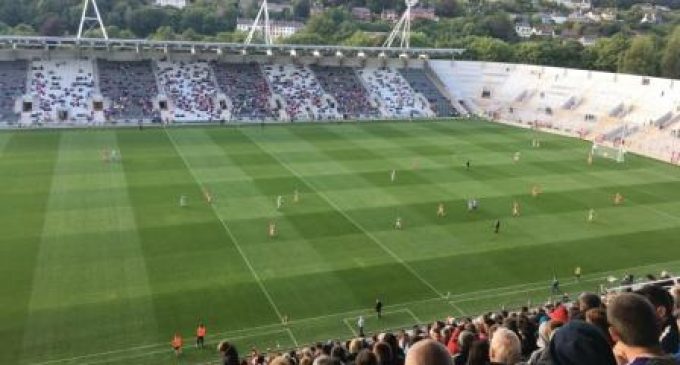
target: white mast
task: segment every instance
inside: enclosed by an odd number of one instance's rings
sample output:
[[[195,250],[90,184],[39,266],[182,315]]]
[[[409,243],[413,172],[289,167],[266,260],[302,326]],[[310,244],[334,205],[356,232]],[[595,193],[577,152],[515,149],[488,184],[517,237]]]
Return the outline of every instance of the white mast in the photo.
[[[108,36],[97,5],[96,0],[84,0],[82,14],[77,36],[77,39],[81,39],[83,34],[84,27],[86,22],[90,24],[90,27],[86,31],[93,28],[92,22],[97,22],[104,38],[108,40]],[[90,3],[94,11],[94,18],[91,13],[88,16],[88,11],[90,7]]]
[[[247,37],[244,43],[245,47],[251,44],[254,33],[261,27],[262,29],[265,45],[272,45],[272,40],[271,35],[268,8],[267,0],[264,0],[260,8],[251,28]],[[261,26],[260,23],[264,23]]]
[[[411,23],[411,8],[417,4],[419,0],[405,0],[406,9],[402,16],[395,26],[383,45],[383,47],[388,48],[392,48],[394,41],[398,38],[400,39],[399,48],[404,49],[410,49]]]

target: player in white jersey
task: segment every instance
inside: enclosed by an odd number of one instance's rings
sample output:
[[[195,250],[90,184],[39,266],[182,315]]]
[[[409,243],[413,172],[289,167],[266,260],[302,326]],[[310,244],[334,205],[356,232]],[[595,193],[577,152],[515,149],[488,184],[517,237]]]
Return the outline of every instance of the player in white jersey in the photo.
[[[445,212],[445,207],[444,203],[439,203],[437,210],[437,217],[445,217],[446,213]]]
[[[520,206],[518,202],[517,201],[513,201],[512,210],[512,216],[515,217],[519,217],[520,215]]]
[[[595,211],[592,207],[590,210],[589,208],[587,219],[589,223],[590,223],[594,222],[595,218]]]
[[[268,235],[271,239],[272,238],[276,237],[277,233],[277,228],[275,223],[274,222],[270,222],[268,226]]]

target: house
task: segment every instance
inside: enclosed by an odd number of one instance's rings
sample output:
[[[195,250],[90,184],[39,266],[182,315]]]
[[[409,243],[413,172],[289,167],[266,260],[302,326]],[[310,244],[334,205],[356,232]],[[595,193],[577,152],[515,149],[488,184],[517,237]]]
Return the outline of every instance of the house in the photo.
[[[616,18],[616,11],[611,9],[607,10],[593,9],[589,11],[584,15],[591,21],[597,23],[604,21],[614,21]]]
[[[520,22],[515,25],[515,31],[517,35],[521,38],[530,38],[532,35],[532,28],[528,23],[524,22]]]
[[[270,27],[270,34],[273,39],[289,37],[304,27],[304,24],[300,22],[290,21],[273,21],[271,19],[269,23]],[[253,28],[254,19],[237,19],[236,31],[249,32]],[[259,23],[256,28],[256,31],[262,31],[263,24]]]
[[[535,26],[532,29],[532,36],[539,37],[549,37],[551,38],[555,36],[554,26],[544,24],[540,24]]]
[[[640,19],[640,24],[658,24],[662,23],[661,18],[660,16],[657,16],[656,12],[646,12],[641,20]]]
[[[555,4],[561,5],[569,9],[576,9],[587,10],[591,8],[592,6],[590,0],[552,0],[552,2],[557,3]]]
[[[590,46],[594,45],[599,38],[598,36],[594,35],[585,35],[581,37],[577,40],[584,46]]]
[[[580,11],[575,11],[568,15],[568,21],[570,21],[576,23],[588,23],[592,21],[584,14]]]
[[[169,6],[181,9],[187,6],[187,0],[155,0],[154,4],[158,6]]]
[[[278,3],[268,2],[268,9],[269,13],[282,13],[286,10],[288,10],[288,12],[292,14],[294,10],[293,7],[292,3]]]
[[[434,8],[428,7],[430,8],[424,8],[418,7],[416,8],[412,8],[410,18],[411,16],[411,20],[416,20],[420,19],[427,20],[432,20],[437,21],[440,19],[435,15],[435,11]]]
[[[382,21],[395,22],[399,19],[399,16],[395,10],[383,10],[380,17]]]
[[[550,16],[553,23],[559,25],[563,24],[568,20],[567,16],[560,14],[554,14]]]
[[[371,21],[372,19],[372,14],[369,8],[365,7],[352,7],[351,10],[352,17],[357,20],[364,21]]]
[[[580,36],[579,32],[577,30],[564,28],[561,32],[560,34],[560,38],[567,39],[578,40]]]

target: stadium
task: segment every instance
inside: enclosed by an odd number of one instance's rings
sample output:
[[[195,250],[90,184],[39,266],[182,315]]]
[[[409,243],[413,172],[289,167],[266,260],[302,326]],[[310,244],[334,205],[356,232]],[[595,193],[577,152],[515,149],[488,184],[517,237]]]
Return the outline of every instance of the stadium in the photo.
[[[659,330],[648,352],[662,357],[680,352],[676,308],[680,247],[680,103],[674,79],[535,65],[459,60],[462,49],[409,47],[409,10],[382,47],[276,44],[264,37],[265,43],[221,43],[108,38],[95,1],[85,0],[77,37],[0,36],[0,184],[2,231],[0,238],[0,337],[9,349],[0,352],[2,364],[430,364],[608,364],[627,355],[626,318]],[[594,336],[574,362],[557,362],[568,341]],[[87,21],[100,25],[104,38],[82,37]],[[592,349],[600,358],[588,358],[588,345],[601,341],[607,348]],[[530,362],[539,356],[553,357],[552,362]],[[473,352],[483,353],[485,359],[472,363]],[[645,320],[648,308],[660,325]],[[446,359],[433,360],[443,348]]]

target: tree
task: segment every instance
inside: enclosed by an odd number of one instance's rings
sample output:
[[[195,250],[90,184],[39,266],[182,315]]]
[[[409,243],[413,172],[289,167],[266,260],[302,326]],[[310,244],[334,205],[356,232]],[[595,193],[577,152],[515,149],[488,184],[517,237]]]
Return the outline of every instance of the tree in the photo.
[[[356,46],[354,47],[363,46],[377,46],[379,42],[379,38],[377,41],[375,37],[368,36],[368,34],[362,31],[357,31],[348,38],[341,43],[346,46]]]
[[[40,35],[47,36],[62,36],[65,30],[65,26],[57,14],[51,14],[45,18],[40,27],[39,30]]]
[[[662,76],[672,78],[680,78],[680,26],[676,26],[669,37],[665,48],[662,53],[660,69]]]
[[[648,36],[638,36],[633,39],[630,47],[624,55],[622,59],[620,70],[621,72],[645,75],[656,75],[658,67],[655,46],[652,38]]]
[[[131,30],[139,37],[145,37],[149,35],[161,26],[167,25],[166,23],[168,18],[167,14],[163,9],[151,7],[143,7],[132,11],[130,22],[127,27]]]
[[[595,69],[604,71],[617,72],[619,64],[621,63],[621,59],[624,53],[628,48],[628,39],[621,34],[618,34],[613,37],[599,39],[592,47],[595,53],[594,57],[593,65]]]
[[[474,40],[470,43],[468,51],[472,52],[474,58],[485,61],[502,61],[506,62],[511,60],[513,56],[513,51],[510,45],[501,40],[488,37],[474,37]]]
[[[481,23],[482,29],[484,29],[485,34],[494,38],[498,38],[506,41],[515,40],[517,36],[516,36],[514,24],[507,13],[499,12],[498,13],[484,17]]]
[[[174,40],[178,37],[177,36],[172,28],[168,26],[161,26],[149,37],[153,40],[161,41],[164,40]]]
[[[305,19],[309,17],[310,11],[310,0],[295,0],[293,3],[293,15],[297,18],[301,19]]]
[[[437,0],[435,3],[435,14],[441,17],[454,17],[460,14],[461,10],[456,0]]]

